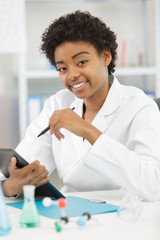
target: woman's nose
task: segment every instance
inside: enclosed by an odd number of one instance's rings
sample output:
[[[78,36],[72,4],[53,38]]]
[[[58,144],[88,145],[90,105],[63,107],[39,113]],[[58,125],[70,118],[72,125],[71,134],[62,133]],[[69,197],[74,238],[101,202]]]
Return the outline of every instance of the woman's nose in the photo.
[[[68,77],[67,75],[68,80],[72,81],[77,80],[80,74],[79,72],[74,69],[72,69],[68,71]]]

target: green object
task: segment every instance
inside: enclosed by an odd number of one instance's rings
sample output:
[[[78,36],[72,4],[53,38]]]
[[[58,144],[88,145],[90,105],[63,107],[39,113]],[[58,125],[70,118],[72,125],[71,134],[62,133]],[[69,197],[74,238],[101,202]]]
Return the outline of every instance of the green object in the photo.
[[[54,224],[55,226],[55,228],[57,232],[61,232],[62,230],[62,228],[60,224],[56,221]]]
[[[21,215],[20,218],[20,226],[23,228],[29,228],[38,227],[40,223],[39,217],[35,202],[35,186],[33,185],[25,185],[23,188],[24,198],[24,202]]]

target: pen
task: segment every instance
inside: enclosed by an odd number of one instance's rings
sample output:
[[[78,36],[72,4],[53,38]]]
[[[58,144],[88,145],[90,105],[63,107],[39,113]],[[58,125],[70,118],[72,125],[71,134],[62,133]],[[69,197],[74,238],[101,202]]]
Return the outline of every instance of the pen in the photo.
[[[41,132],[40,133],[37,137],[39,137],[47,132],[50,128],[50,126],[47,127]],[[74,107],[71,109],[74,110],[76,108]]]

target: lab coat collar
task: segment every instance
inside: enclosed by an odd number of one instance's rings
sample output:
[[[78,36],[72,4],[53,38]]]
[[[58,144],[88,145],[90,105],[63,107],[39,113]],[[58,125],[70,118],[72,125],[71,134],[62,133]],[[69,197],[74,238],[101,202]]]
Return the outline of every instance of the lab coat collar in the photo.
[[[102,132],[104,132],[108,127],[110,122],[110,118],[107,118],[110,116],[115,113],[115,112],[119,107],[121,103],[123,95],[122,89],[120,84],[116,78],[114,76],[113,82],[111,86],[105,101],[102,107],[96,116],[92,123],[93,127],[94,126]],[[74,143],[76,149],[79,156],[81,155],[88,150],[91,146],[87,141],[83,141],[83,138],[72,134],[72,139]],[[82,117],[83,111],[83,100],[81,99],[76,98],[76,100],[71,104],[70,108],[76,107],[74,111],[81,117]]]
[[[121,86],[116,77],[114,77],[113,82],[111,86],[105,101],[103,105],[98,114],[105,116],[111,115],[118,109],[120,105],[122,100],[123,94]]]
[[[121,103],[123,95],[122,89],[121,86],[116,77],[114,77],[113,82],[111,86],[105,101],[102,107],[98,113],[97,115],[106,116],[113,114],[119,107]],[[76,98],[72,103],[70,107],[71,108],[75,107],[74,111],[81,117],[82,117],[83,111],[83,99],[80,99]]]
[[[81,117],[82,117],[83,111],[83,99],[80,99],[76,98],[72,103],[70,107],[71,109],[74,108],[74,110],[73,111]]]
[[[111,86],[105,101],[102,107],[96,116],[92,123],[92,125],[93,125],[102,132],[106,131],[106,130],[109,126],[110,121],[111,121],[109,116],[112,116],[118,109],[120,107],[123,95],[122,89],[120,84],[116,78],[114,76],[113,82]]]

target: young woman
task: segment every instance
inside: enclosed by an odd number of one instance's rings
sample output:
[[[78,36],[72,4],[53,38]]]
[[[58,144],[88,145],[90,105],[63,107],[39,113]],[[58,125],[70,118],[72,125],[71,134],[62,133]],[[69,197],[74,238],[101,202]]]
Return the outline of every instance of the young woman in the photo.
[[[16,194],[22,190],[22,186],[29,183],[38,186],[49,181],[48,170],[50,174],[56,167],[60,178],[64,181],[63,191],[82,191],[116,189],[122,187],[151,201],[158,200],[160,196],[160,152],[159,148],[160,138],[160,114],[156,103],[145,95],[142,91],[134,87],[126,86],[121,85],[113,74],[115,66],[117,44],[115,35],[101,20],[87,12],[76,11],[75,13],[67,14],[52,22],[42,35],[42,44],[41,49],[51,63],[55,65],[61,81],[64,85],[66,89],[60,91],[49,98],[40,115],[28,128],[24,140],[17,146],[16,151],[31,164],[19,170],[15,166],[17,160],[13,157],[9,166],[10,177],[2,182],[3,189],[6,196],[11,196]],[[38,138],[37,135],[49,125],[50,130]]]

